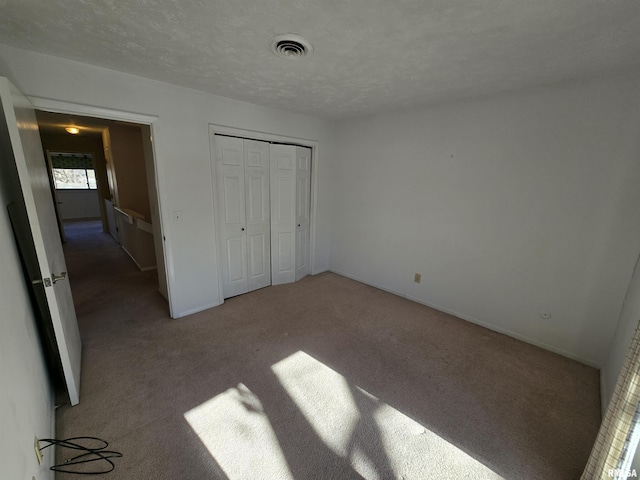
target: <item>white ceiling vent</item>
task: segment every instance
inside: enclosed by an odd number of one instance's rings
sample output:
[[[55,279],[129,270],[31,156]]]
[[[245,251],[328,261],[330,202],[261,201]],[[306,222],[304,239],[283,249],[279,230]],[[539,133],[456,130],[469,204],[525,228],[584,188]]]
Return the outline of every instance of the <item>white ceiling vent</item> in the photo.
[[[282,34],[284,35],[279,35],[271,39],[270,44],[270,48],[276,55],[287,58],[294,59],[300,58],[309,54],[314,50],[310,43],[300,36],[293,34]]]

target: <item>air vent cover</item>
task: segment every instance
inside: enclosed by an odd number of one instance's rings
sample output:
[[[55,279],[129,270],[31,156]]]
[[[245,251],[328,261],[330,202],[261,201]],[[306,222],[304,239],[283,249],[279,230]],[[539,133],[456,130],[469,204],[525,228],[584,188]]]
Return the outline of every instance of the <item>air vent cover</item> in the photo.
[[[271,39],[270,44],[270,48],[276,55],[287,58],[294,59],[304,57],[313,51],[312,45],[299,35],[291,34],[282,34],[284,35],[279,35]]]

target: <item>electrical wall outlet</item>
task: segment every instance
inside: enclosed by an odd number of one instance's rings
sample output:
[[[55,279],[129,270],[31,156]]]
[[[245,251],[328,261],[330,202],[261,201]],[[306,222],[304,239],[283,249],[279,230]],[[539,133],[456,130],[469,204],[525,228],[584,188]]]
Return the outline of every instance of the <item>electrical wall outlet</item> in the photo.
[[[43,457],[43,455],[40,449],[39,442],[38,438],[36,436],[34,439],[34,448],[37,460],[39,465],[41,465]]]
[[[414,276],[414,282],[419,284],[421,283],[421,279],[422,275],[419,273],[415,273]]]

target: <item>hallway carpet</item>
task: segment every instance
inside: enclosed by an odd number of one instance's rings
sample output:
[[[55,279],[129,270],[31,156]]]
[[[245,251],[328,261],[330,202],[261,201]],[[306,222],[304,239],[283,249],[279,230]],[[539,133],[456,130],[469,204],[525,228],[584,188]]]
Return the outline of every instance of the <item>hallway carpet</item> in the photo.
[[[61,405],[56,412],[57,438],[85,435],[101,437],[124,456],[113,460],[117,468],[104,479],[267,480],[340,479],[578,479],[598,430],[600,416],[598,370],[332,273],[309,276],[294,284],[270,287],[224,301],[222,306],[180,319],[169,319],[167,302],[158,294],[156,272],[139,272],[119,246],[94,223],[68,223],[65,253],[83,341],[83,361],[80,405]],[[70,452],[58,449],[59,461],[71,456]],[[84,477],[58,473],[59,480]]]

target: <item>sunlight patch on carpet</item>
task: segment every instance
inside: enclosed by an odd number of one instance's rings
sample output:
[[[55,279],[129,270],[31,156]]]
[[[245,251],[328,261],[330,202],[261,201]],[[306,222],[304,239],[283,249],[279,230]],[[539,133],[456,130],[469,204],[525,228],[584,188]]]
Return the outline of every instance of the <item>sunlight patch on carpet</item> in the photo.
[[[299,461],[312,463],[317,445],[306,448],[303,439],[309,436],[319,439],[335,458],[367,480],[416,480],[424,478],[502,480],[504,479],[480,462],[436,434],[354,384],[350,384],[346,378],[304,352],[299,351],[270,367],[280,385],[274,388],[285,390],[278,395],[278,407],[270,411],[273,418],[269,419],[259,398],[242,383],[187,412],[184,416],[226,474],[230,480],[259,479],[295,480],[287,463],[287,455],[296,454]],[[287,442],[280,446],[276,432]],[[296,444],[295,453],[291,449],[291,443]]]
[[[503,478],[469,455],[384,402],[357,386],[351,384],[340,374],[304,352],[299,351],[272,366],[272,370],[316,433],[333,452],[350,461],[353,469],[368,480],[395,478],[408,480],[429,478],[448,479],[464,478],[490,480],[502,480]]]
[[[269,421],[258,398],[242,383],[232,388],[185,413],[184,416],[192,428],[224,471],[230,480],[253,479],[271,479],[294,480]]]

